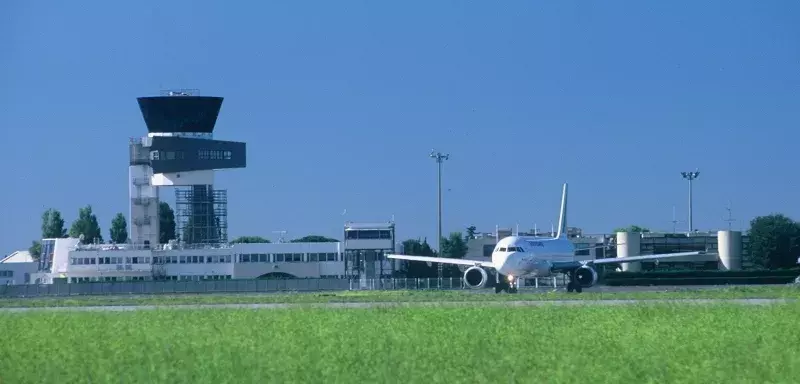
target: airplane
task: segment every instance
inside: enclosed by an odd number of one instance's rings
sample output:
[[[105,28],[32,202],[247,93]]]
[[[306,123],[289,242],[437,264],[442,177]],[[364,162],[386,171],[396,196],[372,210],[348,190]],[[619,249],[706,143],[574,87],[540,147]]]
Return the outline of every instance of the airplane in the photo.
[[[568,184],[564,182],[563,186],[558,229],[555,237],[511,236],[499,240],[491,255],[491,261],[485,261],[462,259],[394,254],[387,255],[387,258],[432,263],[441,263],[470,266],[464,272],[463,279],[466,286],[475,289],[483,288],[488,280],[487,270],[496,269],[496,277],[495,294],[504,291],[511,293],[518,293],[519,278],[532,277],[548,277],[563,273],[568,278],[567,291],[579,293],[585,288],[593,287],[597,282],[598,276],[594,266],[605,264],[616,264],[648,260],[658,260],[666,258],[689,256],[702,254],[698,251],[599,259],[591,260],[575,260],[576,247],[567,237],[567,198]],[[607,246],[580,248],[581,249],[603,248]]]

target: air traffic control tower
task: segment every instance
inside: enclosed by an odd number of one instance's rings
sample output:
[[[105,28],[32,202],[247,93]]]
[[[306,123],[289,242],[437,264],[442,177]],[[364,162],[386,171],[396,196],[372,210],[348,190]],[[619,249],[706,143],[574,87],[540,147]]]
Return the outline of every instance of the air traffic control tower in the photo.
[[[183,243],[206,244],[227,242],[227,191],[213,189],[215,170],[246,167],[246,143],[240,142],[213,140],[213,133],[219,112],[223,101],[223,97],[200,96],[196,90],[171,90],[162,92],[160,96],[138,98],[138,103],[148,131],[148,136],[130,139],[129,187],[130,201],[130,235],[131,243],[149,248],[160,243],[159,214],[159,187],[175,187],[176,200],[174,208],[177,240]]]

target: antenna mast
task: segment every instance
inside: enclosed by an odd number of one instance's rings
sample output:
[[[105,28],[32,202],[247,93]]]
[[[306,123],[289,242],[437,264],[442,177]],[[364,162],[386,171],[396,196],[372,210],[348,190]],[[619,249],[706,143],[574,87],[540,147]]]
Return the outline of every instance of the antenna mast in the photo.
[[[727,207],[726,208],[728,215],[727,219],[724,219],[724,221],[728,222],[728,230],[730,231],[732,228],[732,222],[735,221],[737,220],[733,218],[732,217],[732,208],[730,200]]]
[[[285,235],[289,232],[285,230],[281,230],[279,231],[274,231],[271,233],[279,234],[278,244],[279,243],[284,243],[286,242],[285,237]]]
[[[672,208],[672,217],[673,215],[672,221],[673,225],[673,229],[672,234],[676,233],[676,225],[678,221],[676,218],[676,214],[675,207],[674,205]]]

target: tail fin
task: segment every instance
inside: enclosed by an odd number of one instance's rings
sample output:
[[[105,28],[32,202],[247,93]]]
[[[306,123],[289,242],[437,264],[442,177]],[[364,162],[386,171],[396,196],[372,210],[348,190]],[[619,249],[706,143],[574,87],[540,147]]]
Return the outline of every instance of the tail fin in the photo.
[[[568,186],[566,182],[563,185],[561,205],[560,209],[558,230],[556,238],[566,237],[567,220],[566,222],[567,214],[567,196]]]

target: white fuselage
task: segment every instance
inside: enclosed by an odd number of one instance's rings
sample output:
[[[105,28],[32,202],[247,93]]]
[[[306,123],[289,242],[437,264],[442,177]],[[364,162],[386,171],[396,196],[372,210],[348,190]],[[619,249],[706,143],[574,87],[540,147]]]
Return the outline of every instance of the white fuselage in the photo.
[[[491,256],[492,262],[499,273],[506,276],[517,277],[533,276],[540,277],[550,276],[553,262],[567,262],[575,260],[575,248],[573,243],[564,237],[560,239],[512,236],[500,240],[496,246]]]

